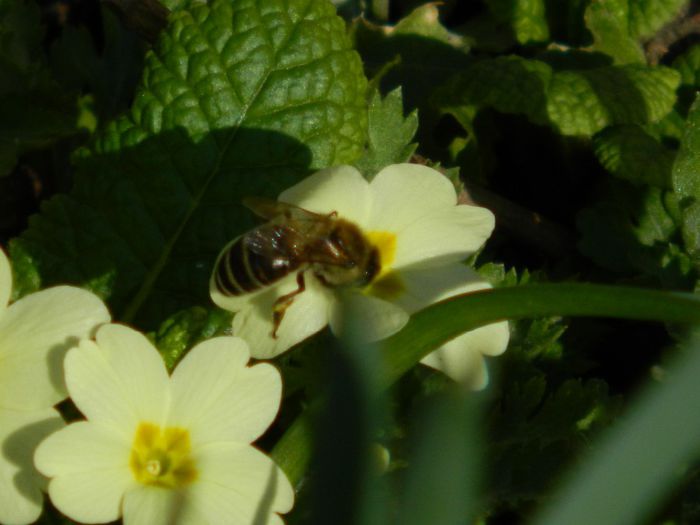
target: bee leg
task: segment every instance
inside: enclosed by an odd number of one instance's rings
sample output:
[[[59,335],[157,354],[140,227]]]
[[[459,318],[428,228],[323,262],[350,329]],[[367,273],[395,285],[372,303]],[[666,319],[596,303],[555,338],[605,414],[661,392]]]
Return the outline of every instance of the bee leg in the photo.
[[[277,339],[277,332],[288,307],[290,307],[297,295],[305,291],[305,283],[303,270],[297,274],[296,280],[298,287],[297,289],[278,298],[273,305],[273,329],[271,334],[273,338]]]

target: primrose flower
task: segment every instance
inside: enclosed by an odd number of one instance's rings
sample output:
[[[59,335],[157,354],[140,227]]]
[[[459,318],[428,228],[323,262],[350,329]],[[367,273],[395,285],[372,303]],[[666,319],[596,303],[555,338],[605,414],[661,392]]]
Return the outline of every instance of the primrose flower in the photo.
[[[170,377],[158,352],[142,334],[124,326],[114,324],[103,326],[97,333],[95,342],[85,341],[67,354],[65,361],[66,383],[72,399],[88,420],[71,424],[48,437],[37,449],[35,459],[36,468],[50,478],[48,491],[54,505],[68,517],[83,523],[105,523],[123,517],[125,525],[282,524],[282,520],[277,514],[289,511],[295,498],[291,485],[279,468],[266,456],[250,444],[264,432],[276,416],[281,398],[280,372],[265,362],[248,368],[249,352],[244,340],[232,337],[213,338],[197,345],[187,354]]]
[[[88,337],[96,326],[109,321],[109,314],[103,303],[93,294],[81,289],[65,286],[50,288],[27,296],[9,305],[12,285],[12,276],[8,259],[0,248],[0,524],[27,524],[35,521],[41,513],[45,480],[34,468],[32,458],[36,445],[46,436],[63,425],[63,420],[53,406],[67,396],[62,377],[62,361],[66,351],[81,338]]]
[[[479,249],[490,235],[495,223],[493,214],[485,208],[458,204],[456,192],[451,182],[436,170],[416,164],[399,164],[386,167],[369,183],[354,167],[340,166],[320,171],[280,194],[278,200],[336,220],[348,221],[357,227],[376,254],[369,281],[359,286],[331,286],[312,261],[304,271],[305,290],[294,296],[277,327],[273,320],[273,310],[279,306],[279,299],[298,290],[297,270],[276,282],[236,296],[221,288],[221,276],[212,275],[210,290],[213,301],[221,307],[237,313],[233,321],[234,334],[246,340],[251,346],[254,358],[272,358],[320,330],[328,324],[336,335],[344,332],[348,311],[363,330],[358,336],[368,342],[383,339],[399,331],[407,322],[411,314],[433,303],[451,296],[491,287],[462,262]],[[488,375],[482,355],[498,355],[505,350],[509,337],[507,322],[503,321],[474,330],[456,338],[423,359],[423,363],[475,388],[485,387]],[[220,259],[236,241],[232,241],[222,252]],[[256,278],[254,268],[249,273]]]

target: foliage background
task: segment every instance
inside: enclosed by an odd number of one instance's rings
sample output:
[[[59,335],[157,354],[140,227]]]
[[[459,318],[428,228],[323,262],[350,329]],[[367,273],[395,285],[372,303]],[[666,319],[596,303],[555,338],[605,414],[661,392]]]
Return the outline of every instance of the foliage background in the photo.
[[[700,249],[699,108],[692,105],[700,82],[700,3],[677,0],[448,0],[439,4],[416,1],[237,0],[144,2],[137,11],[130,2],[0,0],[0,242],[12,254],[16,297],[62,281],[88,287],[107,300],[117,320],[148,330],[171,367],[192,343],[228,329],[230,316],[209,304],[206,284],[213,259],[227,241],[254,223],[238,204],[245,194],[275,194],[317,168],[352,162],[369,178],[386,164],[411,160],[441,167],[468,199],[492,209],[499,220],[493,239],[472,263],[498,288],[573,280],[694,293]],[[546,316],[512,321],[512,342],[506,355],[490,363],[491,387],[467,396],[438,374],[420,367],[411,369],[384,394],[372,378],[383,364],[322,334],[278,360],[287,385],[283,412],[260,446],[271,451],[299,415],[321,394],[328,402],[316,420],[312,474],[300,479],[299,501],[288,523],[546,523],[539,510],[602,449],[609,425],[634,419],[637,395],[646,383],[668,386],[673,357],[694,354],[682,345],[690,331],[661,314],[653,321]],[[700,479],[693,455],[684,455],[673,477],[660,476],[647,505],[635,516],[586,514],[593,508],[576,511],[581,523],[700,523]],[[675,421],[693,418],[690,388]],[[41,523],[60,523],[62,518],[48,508]],[[695,429],[680,427],[692,444]],[[580,491],[567,501],[584,500]]]

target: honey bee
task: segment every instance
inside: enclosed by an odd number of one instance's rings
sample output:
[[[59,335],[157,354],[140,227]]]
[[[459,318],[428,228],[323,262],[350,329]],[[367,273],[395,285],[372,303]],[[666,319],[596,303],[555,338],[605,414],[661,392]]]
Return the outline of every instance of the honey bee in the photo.
[[[379,251],[371,245],[358,226],[337,216],[337,212],[319,214],[288,203],[259,198],[248,198],[242,203],[255,213],[269,221],[232,240],[219,256],[214,268],[213,280],[218,291],[225,296],[238,296],[254,292],[277,282],[287,275],[296,272],[297,289],[278,298],[273,305],[273,324],[272,337],[277,338],[277,332],[286,310],[293,302],[296,296],[305,291],[304,273],[309,270],[323,285],[331,288],[367,285],[380,272]]]

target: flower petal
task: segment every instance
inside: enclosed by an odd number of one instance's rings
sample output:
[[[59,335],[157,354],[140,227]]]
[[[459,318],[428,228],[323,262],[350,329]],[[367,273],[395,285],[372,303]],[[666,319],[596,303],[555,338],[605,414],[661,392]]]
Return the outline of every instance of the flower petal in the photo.
[[[3,250],[0,247],[0,316],[1,316],[9,301],[12,289],[12,275],[9,261]]]
[[[371,287],[369,293],[384,298],[384,290],[390,289],[391,293],[386,294],[388,298],[412,314],[431,304],[455,295],[491,288],[491,285],[472,269],[462,263],[454,263],[437,268],[426,268],[420,267],[402,270],[390,274],[386,277],[390,282],[391,288],[380,280]]]
[[[330,290],[322,285],[309,271],[305,273],[306,290],[298,295],[287,309],[277,332],[277,338],[272,338],[273,324],[273,309],[275,301],[280,297],[297,289],[295,276],[291,275],[277,285],[254,297],[248,307],[237,314],[233,321],[233,335],[243,338],[249,345],[252,357],[259,359],[267,359],[278,355],[322,329],[328,323],[329,307],[332,297]]]
[[[208,523],[188,502],[181,492],[158,487],[141,485],[127,492],[123,503],[124,525],[196,525]]]
[[[483,355],[497,355],[505,351],[509,338],[509,330],[507,321],[502,321],[470,331],[450,341],[421,360],[421,363],[441,371],[457,382],[461,382],[473,390],[484,389],[488,383],[488,374],[484,360]]]
[[[45,486],[45,479],[35,470],[32,458],[37,444],[48,435],[62,427],[64,422],[56,410],[50,408],[30,411],[19,411],[0,409],[0,523],[32,523],[40,516],[43,501],[41,489]]]
[[[213,444],[202,449],[198,455],[197,461],[201,478],[191,487],[189,496],[192,502],[208,518],[207,523],[216,523],[265,524],[274,522],[269,520],[272,513],[290,511],[294,502],[294,491],[287,478],[271,459],[253,447],[228,444]]]
[[[495,223],[494,215],[490,210],[476,206],[460,205],[433,212],[419,221],[413,223],[397,233],[396,252],[391,267],[397,269],[415,264],[430,266],[461,261],[479,249],[492,233]]]
[[[177,367],[171,378],[173,399],[171,415],[167,425],[189,429],[194,449],[201,444],[217,441],[231,441],[243,443],[250,443],[259,437],[273,421],[279,408],[282,386],[280,374],[272,365],[264,364],[248,367],[249,354],[248,347],[242,339],[234,337],[217,337],[201,343],[191,350]]]
[[[368,216],[370,201],[370,194],[369,185],[357,169],[351,166],[342,165],[322,170],[308,177],[280,194],[278,200],[292,204],[317,213],[326,213],[337,212],[340,217],[360,225],[365,224]]]
[[[437,211],[452,208],[457,204],[457,195],[451,182],[436,170],[418,164],[399,164],[389,166],[380,171],[370,183],[370,189],[372,202],[369,216],[367,222],[362,224],[369,230],[399,232],[417,220],[422,220],[425,216]]]
[[[96,424],[84,421],[71,424],[62,430],[51,435],[38,446],[34,458],[36,466],[44,474],[53,478],[49,484],[49,494],[54,505],[65,514],[75,520],[90,523],[100,523],[116,520],[121,512],[121,503],[124,492],[135,483],[129,467],[129,459],[131,444],[124,437]]]
[[[71,350],[65,358],[66,383],[72,399],[84,415],[91,421],[100,423],[122,433],[131,441],[137,424],[144,421],[160,425],[164,420],[169,394],[169,379],[164,363],[156,350],[144,335],[123,325],[110,324],[100,328],[96,337],[96,343],[84,340],[79,347]]]
[[[333,303],[330,324],[332,331],[339,336],[345,335],[350,328],[349,321],[356,327],[353,334],[346,334],[365,342],[371,342],[383,339],[399,331],[408,322],[409,316],[406,310],[397,305],[379,298],[353,291],[349,291],[338,295],[338,300]]]
[[[488,378],[481,355],[498,355],[506,350],[509,339],[509,328],[506,320],[488,325],[466,333],[456,338],[421,360],[422,363],[442,371],[453,379],[467,384],[476,389],[486,386]],[[392,278],[400,283],[401,292],[392,299],[411,314],[431,304],[455,295],[491,288],[490,284],[486,282],[473,270],[465,265],[457,263],[433,269],[421,268],[402,271]],[[381,280],[376,287],[381,291]]]
[[[48,477],[60,477],[65,475],[106,470],[113,470],[120,469],[130,472],[129,461],[132,442],[115,433],[110,429],[88,421],[80,421],[72,424],[51,435],[40,444],[34,456],[34,461],[39,471]]]
[[[63,359],[68,348],[76,344],[78,340],[89,336],[98,325],[109,321],[110,316],[103,302],[94,294],[78,288],[62,286],[45,290],[29,295],[10,305],[0,317],[0,406],[25,409],[42,408],[51,406],[66,397],[63,375]]]

